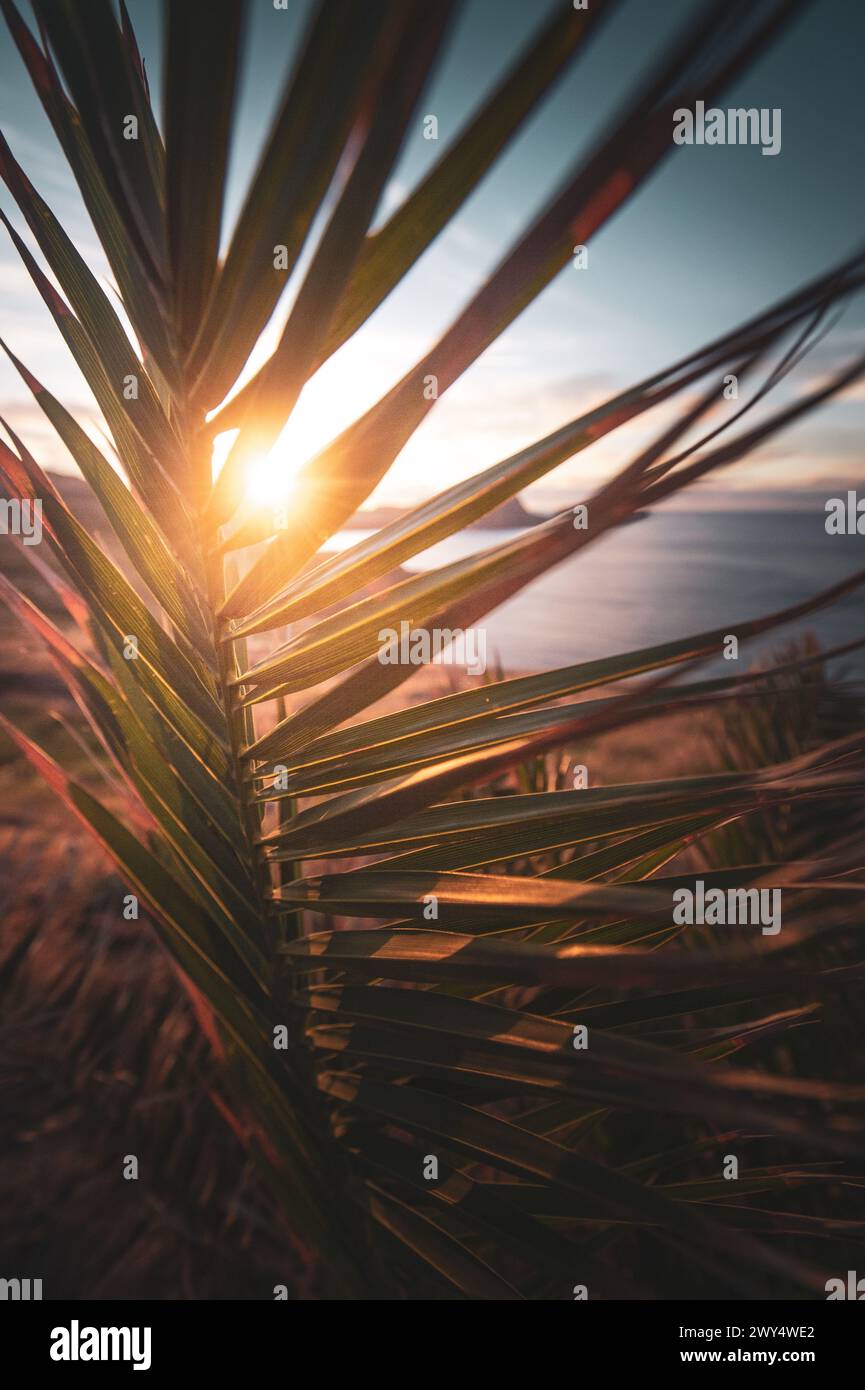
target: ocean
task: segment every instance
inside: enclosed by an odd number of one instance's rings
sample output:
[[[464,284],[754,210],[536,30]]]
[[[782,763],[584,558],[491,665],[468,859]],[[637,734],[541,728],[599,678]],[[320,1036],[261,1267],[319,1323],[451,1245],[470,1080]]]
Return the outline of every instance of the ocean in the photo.
[[[865,536],[828,536],[822,514],[798,512],[685,512],[663,511],[613,531],[544,575],[485,619],[488,662],[498,658],[506,672],[560,666],[597,658],[719,627],[735,634],[738,623],[793,605],[865,567]],[[740,661],[746,669],[753,657],[776,651],[795,636],[812,631],[825,649],[865,635],[865,586],[837,603],[742,646]],[[476,529],[446,540],[405,565],[408,570],[438,568],[473,551],[486,549],[518,533]],[[837,669],[865,677],[865,649],[843,658]],[[333,538],[340,549],[366,533],[354,531]],[[730,672],[730,662],[721,660],[700,670]]]

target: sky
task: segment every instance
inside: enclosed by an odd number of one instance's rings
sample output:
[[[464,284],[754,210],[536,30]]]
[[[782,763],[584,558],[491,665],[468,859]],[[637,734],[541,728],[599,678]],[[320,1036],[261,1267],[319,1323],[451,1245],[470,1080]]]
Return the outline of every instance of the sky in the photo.
[[[865,6],[857,0],[818,0],[717,103],[781,109],[782,146],[774,158],[751,146],[674,146],[659,170],[591,241],[587,270],[568,266],[441,400],[408,444],[373,500],[404,505],[498,461],[734,326],[854,250],[865,235],[861,142],[865,113]],[[454,220],[370,321],[309,383],[275,453],[293,469],[387,390],[442,333],[605,125],[638,78],[699,6],[699,0],[625,0],[540,106]],[[565,0],[468,0],[426,91],[376,217],[383,221],[437,159],[548,14]],[[800,505],[861,480],[865,385],[859,384],[837,401],[689,496],[688,506]],[[271,0],[253,0],[226,203],[224,241],[230,232],[311,7],[305,0],[276,11]],[[107,285],[111,276],[65,163],[12,42],[0,35],[0,125],[26,173]],[[95,431],[98,417],[92,399],[1,227],[2,336],[54,393]],[[526,498],[535,510],[551,510],[581,499],[583,490],[625,463],[661,426],[665,417],[657,412],[605,439],[534,486]],[[778,405],[821,380],[865,343],[865,294],[852,303],[831,335],[772,399]],[[8,362],[0,362],[0,410],[48,468],[73,468]],[[128,0],[158,111],[160,107],[161,7],[155,0]],[[247,367],[251,373],[274,345],[295,289],[292,285]],[[23,220],[3,188],[0,203],[31,245]],[[423,139],[422,117],[437,116],[439,140]]]

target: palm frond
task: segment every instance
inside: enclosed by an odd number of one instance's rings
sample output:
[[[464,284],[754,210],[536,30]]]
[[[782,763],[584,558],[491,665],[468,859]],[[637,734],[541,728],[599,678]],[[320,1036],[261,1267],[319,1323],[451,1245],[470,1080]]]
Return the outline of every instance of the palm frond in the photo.
[[[855,355],[825,384],[718,442],[796,366],[833,310],[865,286],[865,250],[849,257],[728,332],[508,458],[430,497],[341,554],[321,549],[369,496],[433,407],[428,377],[443,395],[555,277],[579,243],[599,233],[671,153],[671,112],[727,91],[804,7],[795,0],[703,4],[435,343],[384,396],[301,469],[285,525],[247,498],[249,462],[273,445],[310,377],[371,317],[457,213],[560,76],[584,59],[615,0],[580,11],[558,7],[403,204],[378,228],[375,213],[450,33],[456,4],[329,0],[316,7],[231,235],[219,250],[248,6],[241,0],[214,0],[203,29],[192,4],[167,2],[163,120],[156,118],[129,16],[106,0],[33,0],[37,38],[12,0],[0,0],[8,26],[62,147],[111,267],[134,340],[93,272],[0,136],[0,173],[46,265],[2,213],[14,247],[100,408],[116,459],[103,451],[11,346],[3,348],[103,509],[115,537],[110,554],[89,533],[22,439],[0,444],[0,476],[9,497],[42,504],[47,549],[65,620],[4,576],[0,597],[42,643],[81,713],[104,786],[92,789],[15,710],[1,717],[5,734],[110,855],[125,885],[145,903],[220,1056],[235,1115],[291,1224],[318,1260],[320,1289],[336,1296],[566,1297],[578,1277],[601,1293],[643,1292],[651,1277],[629,1277],[614,1238],[621,1227],[660,1260],[659,1283],[756,1296],[821,1287],[821,1275],[799,1244],[837,1231],[830,1216],[761,1205],[796,1185],[838,1184],[837,1163],[862,1164],[862,1089],[814,1072],[796,1082],[776,1060],[835,1005],[853,1009],[865,982],[855,938],[865,882],[843,828],[865,793],[860,711],[805,747],[769,740],[745,766],[581,790],[514,790],[519,766],[630,725],[707,708],[768,728],[819,659],[798,652],[778,674],[684,682],[732,630],[745,642],[858,591],[863,571],[791,608],[669,642],[380,711],[415,668],[378,662],[381,629],[407,621],[441,629],[465,627],[643,509],[740,460],[862,377],[865,355]],[[496,546],[407,579],[397,569],[657,405],[678,414],[587,499],[589,529],[574,529],[572,508]],[[732,952],[706,934],[686,940],[670,918],[675,889],[692,881],[699,846],[710,885],[785,885],[785,936]],[[781,1159],[760,1152],[729,1203],[725,1184],[681,1169],[705,1148],[708,1133],[768,1135]],[[764,818],[802,814],[831,807],[835,830],[806,852],[777,833],[757,857],[710,857]],[[766,372],[748,405],[693,445],[680,446],[718,398],[721,374]],[[290,283],[293,303],[270,359],[242,385],[252,351]],[[212,440],[228,428],[239,432],[215,481]],[[661,1151],[628,1126],[656,1120]],[[843,1236],[861,1243],[864,1223],[845,1221]],[[573,1042],[583,1022],[592,1040],[584,1053]]]

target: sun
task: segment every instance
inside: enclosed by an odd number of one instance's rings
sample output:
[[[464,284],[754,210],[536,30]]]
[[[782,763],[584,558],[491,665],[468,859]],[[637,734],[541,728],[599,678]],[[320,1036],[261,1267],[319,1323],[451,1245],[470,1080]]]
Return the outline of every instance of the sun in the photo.
[[[247,507],[257,510],[283,508],[297,490],[297,475],[307,454],[288,447],[282,437],[269,452],[252,458],[247,465],[244,498]],[[219,474],[239,432],[231,429],[216,436],[213,443],[212,463],[214,480]]]
[[[289,460],[281,450],[273,450],[268,454],[253,460],[248,468],[245,493],[247,502],[255,508],[272,508],[284,506],[296,489],[297,481],[293,474]]]
[[[300,482],[305,466],[373,405],[380,395],[391,386],[396,363],[368,343],[361,348],[347,344],[316,371],[306,383],[277,440],[269,450],[256,453],[250,447],[250,456],[243,464],[244,486],[240,505],[249,520],[249,513],[272,511],[281,515],[287,506],[300,505],[300,492],[310,493]],[[237,428],[215,434],[212,450],[212,477],[214,484],[240,432]],[[247,366],[246,381],[251,380],[259,359],[255,355]],[[218,419],[219,410],[209,413],[209,422]],[[246,384],[241,376],[239,386]]]

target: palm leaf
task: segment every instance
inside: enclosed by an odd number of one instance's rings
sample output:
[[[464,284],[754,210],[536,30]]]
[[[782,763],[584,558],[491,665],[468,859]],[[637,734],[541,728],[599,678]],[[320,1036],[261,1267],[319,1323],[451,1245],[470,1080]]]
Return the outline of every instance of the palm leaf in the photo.
[[[602,1294],[644,1293],[652,1277],[629,1278],[614,1237],[618,1229],[703,1288],[759,1296],[821,1287],[797,1241],[862,1235],[861,1223],[782,1209],[785,1186],[829,1191],[861,1156],[862,1089],[817,1071],[794,1080],[777,1051],[861,995],[865,977],[855,934],[863,887],[855,845],[843,828],[865,792],[860,723],[799,748],[774,746],[752,766],[571,791],[530,780],[574,740],[700,709],[754,711],[763,722],[793,703],[820,658],[798,653],[775,673],[673,683],[719,649],[727,631],[754,639],[856,592],[862,571],[792,607],[677,640],[378,710],[413,672],[377,661],[381,629],[405,619],[445,629],[466,626],[643,508],[742,458],[859,379],[865,358],[856,354],[827,383],[717,442],[798,366],[837,307],[865,285],[865,254],[857,252],[730,330],[510,457],[432,496],[341,555],[320,550],[377,485],[432,407],[423,380],[433,374],[442,395],[548,285],[580,243],[600,232],[669,155],[672,110],[726,92],[804,7],[793,0],[702,4],[441,336],[378,402],[303,467],[295,512],[284,530],[246,497],[249,461],[272,445],[315,371],[365,323],[448,225],[570,64],[584,61],[614,1],[552,13],[418,186],[378,228],[378,207],[460,6],[331,0],[316,6],[231,234],[222,227],[247,5],[219,0],[203,29],[191,6],[168,2],[161,127],[125,5],[34,0],[38,40],[11,0],[0,0],[11,34],[56,134],[117,282],[123,317],[0,136],[0,173],[38,248],[4,215],[14,247],[97,402],[110,438],[104,452],[10,346],[4,350],[103,509],[115,538],[106,554],[17,435],[0,444],[0,473],[9,498],[42,504],[49,565],[31,558],[56,606],[42,607],[14,576],[0,579],[0,597],[45,650],[81,715],[98,789],[54,758],[18,708],[2,730],[100,844],[146,907],[213,1040],[268,1183],[318,1262],[320,1289],[337,1297],[567,1298],[577,1277]],[[695,878],[680,857],[791,809],[832,818],[820,847],[710,865],[702,877],[715,886],[785,885],[785,938],[731,951],[683,934],[670,920],[673,891]],[[476,521],[557,466],[658,405],[670,413],[661,431],[589,498],[590,530],[575,531],[571,510],[504,543],[415,578],[394,578],[398,566]],[[763,1133],[792,1157],[754,1162],[730,1203],[723,1183],[688,1169],[721,1130],[739,1145]],[[747,376],[776,357],[747,403],[693,445],[689,433],[713,407],[724,371]],[[293,299],[273,355],[247,381],[249,359],[290,282]],[[210,453],[215,434],[240,431],[215,483]],[[633,1116],[646,1143],[621,1147]],[[581,1023],[592,1035],[587,1053],[572,1044]]]

